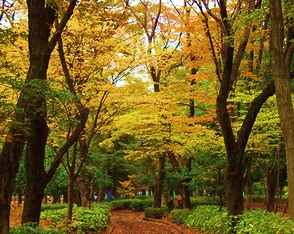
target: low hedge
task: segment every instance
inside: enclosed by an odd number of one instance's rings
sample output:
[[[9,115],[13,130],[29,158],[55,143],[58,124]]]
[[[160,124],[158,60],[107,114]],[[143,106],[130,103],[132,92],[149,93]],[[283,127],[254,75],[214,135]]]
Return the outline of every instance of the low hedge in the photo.
[[[136,198],[134,199],[124,199],[112,201],[111,204],[113,209],[118,210],[127,209],[139,211],[144,211],[144,209],[152,206],[153,204],[153,198],[138,199]]]
[[[41,207],[41,211],[50,210],[57,210],[65,208],[67,208],[68,204],[66,203],[61,203],[57,204],[58,203],[54,204],[43,204]]]
[[[220,203],[220,201],[218,197],[199,196],[200,197],[191,197],[190,199],[191,203],[191,207],[194,208],[198,207],[196,206],[209,205],[219,205]]]

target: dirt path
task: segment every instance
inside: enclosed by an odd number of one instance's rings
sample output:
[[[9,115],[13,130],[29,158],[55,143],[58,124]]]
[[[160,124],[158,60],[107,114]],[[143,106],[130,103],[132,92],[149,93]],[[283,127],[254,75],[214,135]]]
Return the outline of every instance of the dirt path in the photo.
[[[170,222],[169,218],[162,220],[164,223],[149,221],[143,220],[144,216],[144,212],[138,212],[126,210],[119,211],[111,211],[111,225],[104,234],[162,234],[202,234],[189,228],[176,225]],[[155,221],[160,221],[159,219]]]

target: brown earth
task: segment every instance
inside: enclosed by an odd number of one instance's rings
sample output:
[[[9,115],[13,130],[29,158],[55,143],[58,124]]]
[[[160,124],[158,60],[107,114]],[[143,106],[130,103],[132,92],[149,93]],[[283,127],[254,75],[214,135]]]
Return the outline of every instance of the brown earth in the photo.
[[[144,219],[144,212],[138,212],[126,210],[117,211],[116,209],[111,212],[111,226],[102,234],[108,234],[112,233],[113,234],[201,234],[201,232],[198,232],[190,228],[179,225],[173,224],[169,216],[167,216],[162,219],[158,220],[148,219],[149,220]]]

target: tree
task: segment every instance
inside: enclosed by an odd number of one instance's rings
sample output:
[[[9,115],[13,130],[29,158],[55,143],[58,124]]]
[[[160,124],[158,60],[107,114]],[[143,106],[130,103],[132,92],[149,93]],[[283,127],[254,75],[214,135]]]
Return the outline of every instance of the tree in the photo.
[[[178,49],[180,42],[181,33],[178,30],[178,18],[175,11],[171,8],[165,5],[160,1],[154,5],[149,1],[142,1],[138,4],[134,6],[131,5],[130,1],[125,1],[126,5],[133,15],[139,28],[143,30],[144,34],[144,38],[146,41],[146,47],[145,64],[148,74],[153,82],[153,91],[156,93],[163,91],[165,86],[168,86],[169,82],[169,76],[171,71],[182,64],[182,57]],[[166,161],[168,154],[170,159],[175,159],[173,154],[167,150],[159,152],[156,159],[157,163],[154,162],[155,158],[147,156],[147,163],[152,177],[154,181],[154,207],[160,207],[162,202],[161,201],[164,179],[166,173],[165,168]],[[167,126],[163,126],[166,132],[168,128]],[[178,166],[174,164],[175,170]],[[170,142],[165,142],[167,146]],[[176,160],[171,161],[176,163]],[[180,186],[184,189],[186,187]]]
[[[238,79],[238,73],[241,63],[249,38],[252,24],[247,24],[242,31],[243,34],[239,43],[235,42],[235,32],[239,32],[234,24],[236,18],[239,16],[245,17],[259,7],[262,2],[252,0],[244,3],[246,6],[242,12],[241,5],[230,4],[223,0],[218,2],[219,10],[219,16],[211,10],[207,1],[202,0],[201,3],[195,2],[200,10],[206,26],[207,36],[210,42],[212,54],[216,68],[216,74],[220,82],[219,92],[216,100],[218,121],[221,127],[227,154],[227,164],[225,176],[225,181],[227,205],[229,215],[237,215],[243,213],[243,186],[244,164],[244,152],[253,124],[260,109],[265,101],[274,94],[274,85],[271,81],[262,91],[262,92],[253,99],[249,107],[245,118],[236,136],[234,133],[228,107],[228,99],[235,83]],[[212,35],[209,29],[209,23],[207,14],[209,15],[217,22],[222,35],[220,52],[222,61],[221,63],[216,53],[217,49],[212,40]],[[234,13],[231,15],[229,11]],[[205,13],[203,7],[206,11]]]
[[[276,97],[278,109],[285,146],[287,163],[288,187],[289,193],[288,198],[291,218],[294,222],[294,156],[294,149],[293,145],[294,139],[294,113],[291,95],[290,73],[289,71],[293,55],[294,26],[288,21],[293,19],[292,15],[283,17],[282,8],[282,4],[280,0],[269,0],[270,12],[271,25],[270,42],[270,52],[272,63],[272,69],[276,91]],[[288,20],[286,41],[287,43],[285,48],[284,46],[285,37],[284,30],[284,19]],[[289,1],[285,1],[285,8],[293,6]]]
[[[44,90],[46,90],[46,74],[51,53],[54,48],[61,33],[71,15],[76,4],[75,0],[71,1],[58,28],[48,41],[50,36],[51,26],[53,24],[55,11],[50,5],[45,6],[45,1],[27,0],[29,27],[29,37],[28,37],[30,57],[30,66],[27,75],[25,85],[18,100],[16,112],[13,123],[10,127],[0,155],[0,167],[1,171],[0,178],[0,208],[1,212],[0,217],[0,233],[9,233],[9,217],[10,203],[16,174],[18,170],[20,158],[27,139],[26,154],[26,170],[28,181],[26,192],[28,201],[26,203],[25,210],[31,210],[31,212],[26,212],[23,218],[23,222],[31,221],[38,222],[40,213],[41,203],[43,196],[44,183],[41,185],[45,180],[44,164],[43,163],[45,146],[48,132],[46,121],[46,101],[44,95]],[[29,191],[36,191],[36,196],[29,196]],[[36,186],[35,180],[42,186]]]

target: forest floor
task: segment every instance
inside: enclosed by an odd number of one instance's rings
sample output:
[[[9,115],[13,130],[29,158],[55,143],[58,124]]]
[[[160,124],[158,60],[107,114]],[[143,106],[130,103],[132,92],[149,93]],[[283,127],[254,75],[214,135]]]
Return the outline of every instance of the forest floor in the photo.
[[[170,216],[168,215],[162,219],[158,220],[148,220],[144,219],[144,212],[139,212],[127,210],[111,210],[111,226],[102,234],[201,234],[201,232],[192,229],[181,225],[175,225],[171,220]],[[15,226],[20,225],[21,221],[22,210],[22,206],[16,203],[12,202],[11,207],[10,225]],[[251,209],[260,208],[266,209],[265,203],[260,202],[255,202],[251,205]],[[284,212],[286,204],[285,203],[281,203],[278,208],[278,211],[282,213]],[[285,216],[289,216],[289,209],[287,209]]]
[[[102,234],[162,234],[201,234],[201,232],[198,232],[190,228],[179,225],[173,224],[169,216],[167,216],[162,219],[158,220],[148,219],[149,220],[144,219],[144,212],[138,212],[126,210],[112,210],[111,213],[111,226]]]

